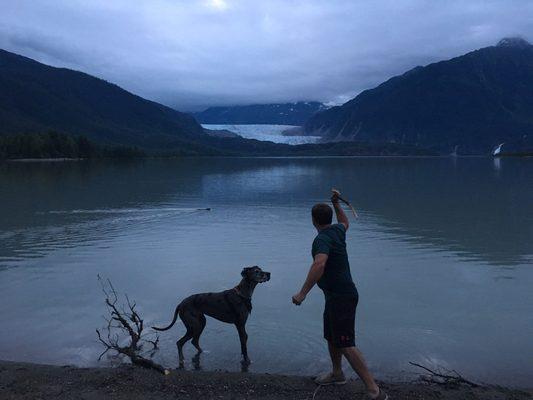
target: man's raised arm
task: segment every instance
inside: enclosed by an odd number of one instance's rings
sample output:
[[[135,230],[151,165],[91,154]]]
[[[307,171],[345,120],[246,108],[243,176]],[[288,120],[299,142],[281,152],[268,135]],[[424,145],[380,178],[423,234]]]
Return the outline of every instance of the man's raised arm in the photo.
[[[335,212],[338,223],[342,224],[344,225],[346,230],[348,230],[349,226],[349,221],[341,206],[339,202],[339,197],[340,193],[336,190],[333,189],[331,199]]]

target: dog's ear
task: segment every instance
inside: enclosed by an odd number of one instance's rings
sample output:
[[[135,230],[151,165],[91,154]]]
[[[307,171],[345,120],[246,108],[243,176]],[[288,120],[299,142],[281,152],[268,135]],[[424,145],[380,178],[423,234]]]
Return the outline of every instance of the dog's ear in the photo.
[[[248,267],[244,267],[242,271],[241,272],[241,276],[244,277],[246,276],[247,272],[250,268]]]

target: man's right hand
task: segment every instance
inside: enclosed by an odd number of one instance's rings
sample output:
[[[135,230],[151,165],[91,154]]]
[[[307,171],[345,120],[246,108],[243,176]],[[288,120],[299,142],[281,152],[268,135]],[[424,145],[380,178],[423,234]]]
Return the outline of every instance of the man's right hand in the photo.
[[[336,215],[338,223],[343,224],[346,230],[347,230],[349,226],[349,222],[340,204],[339,205],[340,196],[340,192],[337,190],[333,188],[332,191],[331,201],[332,201]],[[343,202],[345,202],[344,199]]]
[[[293,304],[298,305],[298,306],[302,304],[306,297],[306,295],[305,295],[300,292],[292,296],[292,300]]]
[[[340,192],[338,190],[334,189],[332,189],[332,193],[331,198],[332,203],[334,204],[339,202]]]

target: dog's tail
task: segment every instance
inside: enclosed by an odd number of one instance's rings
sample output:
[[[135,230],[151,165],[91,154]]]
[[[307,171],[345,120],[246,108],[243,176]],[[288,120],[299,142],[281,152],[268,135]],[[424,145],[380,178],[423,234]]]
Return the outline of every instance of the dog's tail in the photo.
[[[180,305],[182,304],[178,304],[175,310],[172,322],[167,326],[163,328],[161,328],[153,326],[152,329],[159,331],[165,331],[171,328],[175,323],[178,317],[178,316],[180,309]]]

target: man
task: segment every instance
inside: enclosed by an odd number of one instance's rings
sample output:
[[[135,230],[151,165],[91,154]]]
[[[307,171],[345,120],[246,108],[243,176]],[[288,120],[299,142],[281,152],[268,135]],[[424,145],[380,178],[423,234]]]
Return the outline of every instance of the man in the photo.
[[[312,250],[313,262],[306,279],[300,291],[292,297],[293,304],[301,305],[309,291],[317,284],[323,291],[325,295],[325,308],[323,316],[324,330],[324,337],[327,341],[332,364],[332,371],[318,376],[314,381],[320,385],[345,384],[346,379],[342,370],[342,355],[346,358],[354,370],[365,384],[370,399],[387,400],[388,396],[377,385],[368,369],[361,353],[355,346],[355,314],[358,301],[358,292],[352,279],[346,249],[346,232],[349,227],[349,221],[339,203],[339,192],[333,189],[332,202],[338,223],[332,225],[332,208],[326,204],[316,204],[312,209],[312,222],[319,233],[313,241]]]

